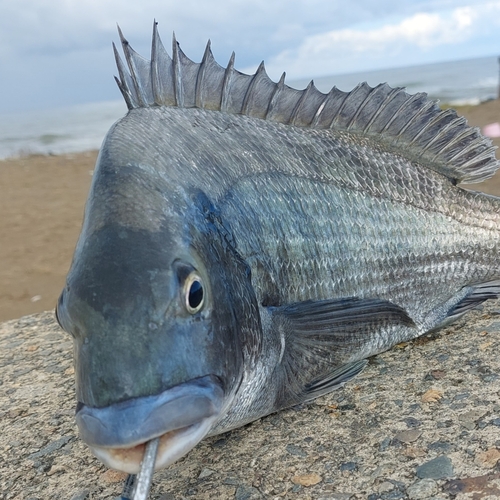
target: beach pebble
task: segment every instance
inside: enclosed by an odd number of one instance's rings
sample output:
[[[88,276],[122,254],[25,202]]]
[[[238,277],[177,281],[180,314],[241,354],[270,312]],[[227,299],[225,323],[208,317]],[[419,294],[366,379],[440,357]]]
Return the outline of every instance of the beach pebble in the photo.
[[[413,428],[418,427],[421,425],[421,421],[413,417],[409,417],[404,420],[408,428]]]
[[[321,482],[322,481],[322,477],[315,473],[310,473],[312,474],[297,475],[293,477],[292,476],[292,481],[294,484],[309,487],[307,486],[312,486]]]
[[[87,499],[88,495],[90,494],[90,490],[86,489],[79,491],[72,496],[70,500],[83,500]]]
[[[459,415],[458,419],[462,426],[469,430],[473,430],[475,428],[477,420],[484,416],[485,412],[484,410],[471,410],[466,412]]]
[[[421,500],[426,499],[436,494],[438,490],[436,482],[434,480],[427,478],[416,481],[416,482],[411,485],[407,488],[407,493],[408,497],[412,500]]]
[[[391,491],[394,489],[394,484],[388,481],[385,481],[379,484],[377,489],[379,493],[383,493]]]
[[[203,479],[208,477],[212,475],[215,471],[212,470],[207,468],[203,468],[198,477],[198,479]]]
[[[416,429],[411,429],[409,430],[403,431],[396,434],[395,438],[404,443],[408,443],[416,441],[422,434],[422,431],[420,431]]]
[[[325,496],[321,496],[316,500],[350,500],[353,496],[352,494],[348,493],[336,493],[338,492]]]
[[[289,454],[301,457],[307,457],[307,454],[303,449],[298,446],[291,444],[290,444],[286,446],[286,450]]]
[[[452,448],[451,444],[443,441],[436,441],[428,445],[428,449],[431,450],[437,451],[443,453],[449,453],[452,449]]]
[[[257,500],[263,498],[260,492],[256,488],[249,486],[241,485],[237,488],[234,499],[239,500]]]
[[[480,466],[487,468],[492,468],[496,465],[500,458],[500,451],[496,448],[492,448],[484,452],[479,453],[476,457],[475,463]]]
[[[426,478],[433,479],[441,479],[453,476],[453,468],[451,460],[446,456],[439,456],[417,467],[416,472],[417,476],[422,479]]]
[[[357,468],[358,467],[356,462],[345,462],[347,463],[342,463],[340,466],[340,470],[342,471],[346,471],[351,472],[356,470]]]
[[[421,397],[421,401],[424,403],[433,403],[439,401],[443,396],[443,391],[442,391],[438,389],[430,389],[424,393]]]

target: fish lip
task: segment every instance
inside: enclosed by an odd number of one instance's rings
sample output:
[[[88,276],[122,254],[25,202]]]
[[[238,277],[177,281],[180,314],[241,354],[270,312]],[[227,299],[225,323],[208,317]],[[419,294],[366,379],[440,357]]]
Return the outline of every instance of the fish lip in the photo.
[[[205,420],[196,424],[169,432],[159,437],[159,442],[157,454],[154,467],[154,471],[161,469],[173,463],[187,453],[206,436],[215,418]],[[123,471],[132,474],[138,474],[145,450],[146,443],[145,442],[129,448],[112,448],[90,447],[93,454],[106,465],[110,468]]]
[[[77,407],[76,420],[81,439],[92,448],[101,449],[129,449],[165,434],[183,429],[188,429],[193,426],[199,430],[207,429],[197,442],[204,437],[220,414],[224,400],[224,392],[221,380],[217,376],[208,375],[170,388],[156,395],[140,397],[131,399],[100,408],[90,407],[84,404]]]

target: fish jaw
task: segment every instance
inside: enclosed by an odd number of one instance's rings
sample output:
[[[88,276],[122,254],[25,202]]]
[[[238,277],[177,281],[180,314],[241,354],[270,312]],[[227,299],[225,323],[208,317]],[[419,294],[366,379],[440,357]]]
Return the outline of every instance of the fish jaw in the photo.
[[[76,419],[80,436],[97,458],[111,468],[134,474],[139,471],[146,443],[152,439],[159,437],[160,441],[154,470],[163,468],[174,462],[187,453],[206,436],[220,415],[224,402],[224,392],[220,380],[213,376],[206,376],[176,386],[156,395],[131,399],[101,408],[94,408],[81,404],[77,410]]]

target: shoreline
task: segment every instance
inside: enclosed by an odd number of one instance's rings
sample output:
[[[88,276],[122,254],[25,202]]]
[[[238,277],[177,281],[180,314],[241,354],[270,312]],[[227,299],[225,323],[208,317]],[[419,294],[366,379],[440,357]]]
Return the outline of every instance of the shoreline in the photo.
[[[65,279],[80,230],[85,202],[98,152],[94,150],[80,153],[69,153],[60,155],[38,154],[0,160],[0,184],[3,188],[0,200],[0,233],[3,237],[0,247],[0,322],[54,308]],[[470,125],[480,127],[500,120],[500,99],[482,102],[481,104],[458,107],[457,112],[467,118]],[[471,189],[500,196],[500,172],[485,183],[467,186]],[[500,147],[500,137],[492,140],[495,146]],[[497,149],[497,159],[500,154]]]

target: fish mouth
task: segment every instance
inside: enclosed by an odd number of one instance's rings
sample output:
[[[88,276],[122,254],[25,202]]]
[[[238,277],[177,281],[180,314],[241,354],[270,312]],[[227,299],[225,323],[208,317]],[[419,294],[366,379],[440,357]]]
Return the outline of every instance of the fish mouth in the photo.
[[[141,397],[132,399],[101,408],[94,408],[81,404],[77,410],[76,419],[81,439],[88,445],[95,456],[109,467],[132,474],[138,473],[145,449],[145,444],[152,439],[160,438],[155,467],[156,471],[174,462],[187,453],[206,436],[219,416],[222,408],[224,393],[220,379],[214,376],[206,376],[176,386],[157,395]]]

